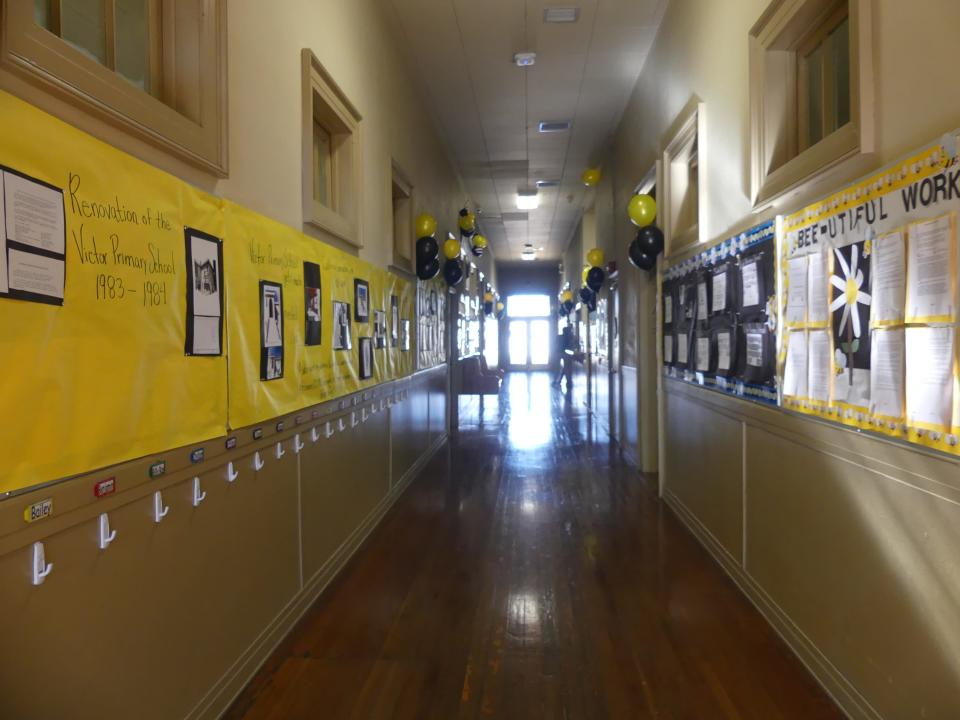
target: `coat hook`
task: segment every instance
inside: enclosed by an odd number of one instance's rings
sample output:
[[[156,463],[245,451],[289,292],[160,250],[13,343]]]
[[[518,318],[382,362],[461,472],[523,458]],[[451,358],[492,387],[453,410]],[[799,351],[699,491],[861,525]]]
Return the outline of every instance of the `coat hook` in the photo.
[[[239,475],[239,471],[234,469],[234,462],[230,461],[227,467],[227,474],[226,478],[228,482],[233,483],[237,479]]]
[[[104,550],[115,540],[117,533],[116,529],[111,530],[108,513],[101,513],[99,517],[99,549]]]
[[[368,414],[367,409],[368,408],[364,407],[361,412],[361,422],[365,423],[366,422],[368,418]]]
[[[194,507],[198,507],[206,497],[207,493],[201,489],[200,478],[195,476],[193,479],[193,486],[192,503]]]
[[[283,448],[283,444],[281,440],[276,443],[275,450],[276,458],[278,459],[282,458],[285,454],[285,450]]]
[[[46,563],[45,558],[45,550],[43,542],[34,542],[32,548],[32,584],[36,586],[42,584],[53,569],[53,563]]]
[[[338,419],[337,424],[337,429],[341,432],[345,431],[345,425],[344,420],[342,417]]]
[[[383,411],[386,407],[386,403],[385,399],[381,398],[380,401],[380,410]]]
[[[311,441],[315,443],[319,440],[320,435],[319,431],[318,426],[311,427]]]
[[[328,439],[334,435],[336,431],[334,427],[329,420],[325,425],[324,436]]]
[[[356,411],[352,411],[350,421],[352,429],[353,428],[357,426],[358,422],[357,418]]]
[[[254,469],[258,471],[264,467],[264,462],[261,456],[259,451],[256,451],[254,455]]]
[[[294,450],[297,454],[305,447],[305,443],[301,440],[299,432],[294,437]]]
[[[154,511],[154,519],[156,523],[160,523],[164,517],[168,514],[170,507],[164,505],[161,492],[159,490],[154,493],[153,499]]]

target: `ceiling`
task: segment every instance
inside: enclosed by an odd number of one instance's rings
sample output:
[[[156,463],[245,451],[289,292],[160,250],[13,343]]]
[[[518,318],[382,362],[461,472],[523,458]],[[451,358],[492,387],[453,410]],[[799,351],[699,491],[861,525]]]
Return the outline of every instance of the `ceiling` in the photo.
[[[651,46],[667,0],[384,0],[399,27],[401,43],[417,78],[422,82],[432,113],[471,200],[475,203],[481,228],[487,236],[498,260],[516,260],[528,241],[537,249],[537,260],[559,260],[590,197],[579,179],[583,170],[599,161],[614,132]],[[558,186],[539,188],[539,209],[520,212],[515,204],[518,189],[535,188],[538,180],[556,181]],[[545,7],[578,7],[580,15],[575,23],[544,23]],[[540,134],[538,126],[541,121],[572,121],[570,131]],[[515,52],[536,52],[536,65],[521,69],[512,62]]]

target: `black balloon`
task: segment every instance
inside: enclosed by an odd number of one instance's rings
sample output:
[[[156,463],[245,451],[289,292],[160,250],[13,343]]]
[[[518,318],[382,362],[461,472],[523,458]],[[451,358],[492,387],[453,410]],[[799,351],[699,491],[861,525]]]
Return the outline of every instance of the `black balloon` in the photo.
[[[636,240],[640,245],[640,249],[647,254],[655,257],[664,249],[664,237],[662,231],[655,225],[647,225],[639,230],[637,234]]]
[[[496,313],[496,319],[501,320],[505,317],[506,313],[505,309]]]
[[[590,301],[585,304],[587,304],[588,312],[592,313],[596,311],[597,307],[597,301],[595,295]]]
[[[628,254],[630,262],[636,267],[642,270],[650,270],[654,268],[656,263],[656,257],[644,251],[641,247],[638,239],[635,239],[629,247]]]
[[[484,302],[483,306],[485,315],[490,316],[494,313],[494,304],[491,300],[487,302]]]
[[[600,267],[592,267],[588,272],[586,280],[587,285],[592,291],[597,292],[601,289],[605,278],[605,273]]]
[[[443,270],[444,278],[449,286],[453,287],[460,283],[464,278],[464,270],[463,265],[459,259],[451,259],[446,261]]]
[[[565,315],[568,315],[574,308],[574,304],[572,300],[566,300],[562,305],[562,310]]]
[[[591,300],[595,298],[595,294],[593,290],[586,286],[582,286],[579,291],[579,296],[582,302],[586,304],[589,304]]]
[[[439,259],[435,257],[431,259],[417,262],[417,275],[419,279],[424,281],[432,279],[437,276],[440,270],[440,266]]]
[[[417,240],[416,245],[416,253],[418,259],[427,260],[438,257],[439,251],[439,246],[435,238],[431,236],[425,236]]]

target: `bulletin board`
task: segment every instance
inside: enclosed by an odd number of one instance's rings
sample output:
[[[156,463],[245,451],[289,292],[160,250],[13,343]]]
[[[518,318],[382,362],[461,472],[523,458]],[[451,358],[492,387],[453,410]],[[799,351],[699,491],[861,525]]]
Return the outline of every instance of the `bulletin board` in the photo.
[[[13,490],[223,434],[227,419],[226,357],[192,357],[185,355],[186,281],[185,226],[196,228],[219,238],[224,234],[222,202],[128,156],[9,95],[0,93],[4,131],[0,136],[0,163],[10,171],[3,174],[7,212],[0,226],[4,229],[0,291],[12,287],[31,228],[56,224],[61,226],[38,244],[19,280],[34,290],[22,295],[0,292],[0,319],[4,329],[0,360],[0,412],[5,419],[0,448],[0,492]],[[62,192],[62,213],[60,220],[29,194],[36,181]],[[20,201],[10,196],[19,189],[25,193]]]
[[[0,492],[14,491],[224,435],[228,429],[252,424],[413,372],[418,352],[414,286],[399,277],[240,206],[218,199],[115,149],[3,92],[0,103],[6,131],[0,139],[0,318],[4,323],[0,409],[9,422],[0,442]],[[335,303],[349,303],[350,314],[341,325],[349,346],[334,350]],[[355,281],[366,284],[367,320],[355,318]]]
[[[960,208],[960,163],[957,156],[957,133],[951,133],[906,158],[783,219],[778,270],[782,280],[781,315],[785,319],[779,356],[782,403],[785,408],[960,455],[957,376],[957,215]]]
[[[776,365],[777,294],[775,273],[776,245],[775,223],[769,220],[666,269],[661,280],[660,303],[662,335],[661,357],[667,376],[766,404],[777,404]]]
[[[446,362],[446,341],[445,332],[446,304],[450,296],[448,288],[441,276],[428,281],[419,281],[417,285],[417,356],[419,369],[428,369]]]

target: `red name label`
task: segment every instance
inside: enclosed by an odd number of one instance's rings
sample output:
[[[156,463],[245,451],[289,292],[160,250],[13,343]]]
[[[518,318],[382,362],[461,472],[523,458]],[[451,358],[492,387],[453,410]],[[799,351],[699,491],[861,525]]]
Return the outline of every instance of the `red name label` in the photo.
[[[115,478],[113,477],[97,482],[94,486],[93,490],[95,497],[99,498],[111,494],[115,492]]]

